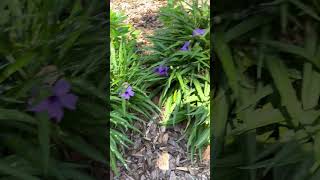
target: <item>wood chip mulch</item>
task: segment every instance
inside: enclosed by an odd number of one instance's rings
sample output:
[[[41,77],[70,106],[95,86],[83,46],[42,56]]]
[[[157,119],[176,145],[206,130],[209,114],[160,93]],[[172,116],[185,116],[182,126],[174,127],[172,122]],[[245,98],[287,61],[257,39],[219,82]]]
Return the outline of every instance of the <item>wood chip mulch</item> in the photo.
[[[133,25],[133,27],[141,32],[137,40],[139,46],[147,46],[151,44],[147,37],[152,35],[154,31],[154,29],[161,27],[162,27],[162,25],[159,20],[158,17],[159,8],[165,6],[167,2],[167,0],[113,0],[111,3],[111,9],[115,11],[116,12],[123,12],[128,17],[125,23],[129,23],[129,24]]]
[[[209,163],[208,152],[205,156],[202,161],[195,159],[193,164],[190,159],[190,154],[187,153],[187,140],[184,136],[184,125],[178,125],[171,127],[167,127],[161,126],[156,120],[152,120],[143,124],[136,122],[135,126],[141,130],[143,134],[132,133],[130,136],[134,143],[134,145],[123,154],[129,166],[129,170],[121,168],[121,176],[117,178],[113,177],[114,179],[129,180],[195,180],[193,179],[202,180],[210,179]]]

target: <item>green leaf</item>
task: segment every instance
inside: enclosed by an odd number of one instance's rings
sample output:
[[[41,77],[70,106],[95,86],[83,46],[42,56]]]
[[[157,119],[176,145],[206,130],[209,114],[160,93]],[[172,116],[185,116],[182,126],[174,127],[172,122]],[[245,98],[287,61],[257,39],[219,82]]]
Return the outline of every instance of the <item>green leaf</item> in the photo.
[[[60,169],[60,173],[61,173],[67,178],[71,180],[94,180],[96,179],[91,176],[90,176],[82,171],[76,169],[66,168],[62,168]]]
[[[2,172],[4,174],[10,175],[21,179],[22,180],[40,180],[40,179],[34,176],[28,174],[22,171],[20,171],[13,167],[11,167],[4,163],[0,161],[0,172]]]
[[[229,110],[229,106],[225,92],[223,89],[220,89],[217,96],[213,101],[213,105],[212,110],[213,108],[212,117],[213,117],[212,126],[215,127],[213,131],[213,134],[215,138],[215,150],[216,154],[214,156],[216,157],[221,151],[224,145],[224,135],[225,137],[227,123]]]
[[[300,103],[297,98],[296,93],[294,89],[288,76],[288,72],[286,67],[282,61],[282,60],[277,57],[273,56],[268,56],[266,62],[271,75],[276,86],[280,94],[281,98],[281,102],[286,108],[291,116],[292,122],[294,126],[298,126],[299,120],[302,114],[302,108]]]
[[[262,25],[268,23],[271,19],[272,18],[268,17],[257,15],[244,20],[240,23],[234,27],[233,27],[226,32],[225,39],[226,42],[232,41],[234,39],[238,38],[242,35]]]
[[[196,143],[195,141],[195,146],[198,147],[199,147],[208,142],[208,140],[210,137],[210,128],[205,128],[201,133],[197,139]]]
[[[214,38],[215,45],[214,48],[219,59],[222,65],[222,67],[227,76],[230,86],[234,92],[234,93],[237,97],[239,92],[238,77],[236,67],[234,63],[233,58],[231,51],[231,50],[224,39],[223,34],[220,32],[216,32]]]
[[[38,136],[39,142],[41,149],[41,156],[43,172],[43,174],[46,178],[48,175],[49,168],[50,150],[50,126],[49,117],[47,113],[40,113],[37,115],[39,123],[38,128]]]
[[[8,65],[0,74],[0,83],[4,81],[14,73],[18,71],[29,64],[33,59],[35,56],[36,55],[32,52],[28,52],[30,53],[25,53],[19,57],[17,57],[15,62],[11,64]]]
[[[311,109],[317,106],[318,104],[320,93],[320,73],[319,73],[312,68],[312,64],[308,63],[306,63],[305,62],[303,71],[302,96],[301,94],[303,107],[305,110],[310,109]]]
[[[6,109],[0,108],[0,120],[14,120],[19,122],[23,122],[31,124],[37,124],[36,120],[31,116],[27,114],[17,110],[10,109]]]
[[[308,6],[300,1],[298,0],[289,0],[290,2],[302,10],[307,14],[314,18],[315,19],[319,21],[320,21],[320,17],[318,15],[314,10],[312,7]]]
[[[61,140],[66,143],[69,147],[78,152],[97,161],[104,163],[106,163],[106,160],[104,155],[91,145],[87,143],[84,139],[79,136],[75,135],[70,135],[66,137],[61,137]]]
[[[252,130],[272,124],[281,122],[285,120],[282,114],[281,113],[278,109],[274,109],[271,104],[268,104],[263,107],[263,108],[252,111],[247,112],[245,111],[238,114],[240,117],[240,119],[243,119],[245,123],[244,125],[237,129],[235,129],[235,132],[238,133],[242,133],[247,131]]]

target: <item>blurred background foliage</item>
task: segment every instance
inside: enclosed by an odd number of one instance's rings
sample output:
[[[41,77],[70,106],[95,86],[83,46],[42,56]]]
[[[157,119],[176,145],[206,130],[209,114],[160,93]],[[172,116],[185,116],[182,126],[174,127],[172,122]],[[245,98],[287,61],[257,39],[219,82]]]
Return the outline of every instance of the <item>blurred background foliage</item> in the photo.
[[[320,178],[319,125],[320,112],[319,108],[320,82],[319,69],[320,57],[319,30],[320,10],[319,1],[313,0],[280,0],[270,1],[241,0],[230,3],[226,1],[216,1],[213,9],[214,13],[213,22],[214,31],[212,39],[214,43],[214,55],[222,69],[217,75],[218,82],[215,88],[215,95],[212,101],[212,115],[214,147],[211,163],[213,178],[228,180],[238,179],[249,180],[315,180]]]
[[[43,179],[78,180],[82,179],[86,180],[97,179],[95,170],[101,167],[105,168],[107,164],[106,157],[106,138],[107,118],[105,113],[106,105],[106,67],[107,63],[106,58],[107,17],[105,13],[106,3],[102,1],[77,0],[73,1],[55,0],[2,0],[0,4],[1,13],[0,20],[0,129],[0,179],[10,180],[19,179],[29,180]],[[53,85],[57,79],[64,79],[71,83],[72,92],[79,97],[75,111],[65,110],[63,120],[59,123],[52,123],[45,114],[35,114],[27,110],[29,101],[33,96],[34,89],[41,92],[43,85]]]

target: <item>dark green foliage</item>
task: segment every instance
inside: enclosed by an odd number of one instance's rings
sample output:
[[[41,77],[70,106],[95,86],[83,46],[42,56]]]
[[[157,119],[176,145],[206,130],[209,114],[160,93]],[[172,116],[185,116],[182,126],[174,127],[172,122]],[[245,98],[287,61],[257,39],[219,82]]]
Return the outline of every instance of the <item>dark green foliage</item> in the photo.
[[[107,33],[106,29],[107,19],[105,15],[105,3],[101,1],[94,1],[78,0],[74,1],[54,0],[5,0],[0,2],[1,13],[0,26],[0,131],[0,178],[5,179],[88,179],[97,179],[90,171],[91,161],[95,161],[107,166],[105,150],[107,121],[105,114],[106,72],[106,41]],[[41,92],[44,84],[52,84],[59,78],[67,79],[72,85],[72,92],[79,97],[76,111],[65,110],[65,115],[61,122],[57,124],[52,122],[45,114],[35,114],[27,111],[28,101],[32,96],[32,89],[37,88]],[[75,159],[71,154],[77,154],[85,160],[80,161]]]
[[[239,1],[238,8],[218,10],[215,17],[214,48],[215,55],[221,63],[223,72],[219,75],[219,86],[216,97],[212,100],[213,104],[212,120],[214,129],[214,152],[212,161],[213,177],[219,179],[267,180],[312,180],[317,179],[320,173],[319,168],[319,119],[320,115],[319,104],[320,88],[319,69],[319,58],[320,50],[318,29],[320,9],[318,1],[282,0],[278,1],[258,2],[248,4],[244,1]],[[221,7],[225,2],[221,2],[216,6]]]

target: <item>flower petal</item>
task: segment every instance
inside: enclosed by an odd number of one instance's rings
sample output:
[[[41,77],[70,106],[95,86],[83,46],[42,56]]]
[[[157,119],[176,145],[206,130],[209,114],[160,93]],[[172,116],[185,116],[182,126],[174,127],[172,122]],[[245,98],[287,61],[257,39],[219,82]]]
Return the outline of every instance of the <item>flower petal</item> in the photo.
[[[193,31],[193,36],[202,35],[206,34],[205,33],[205,29],[200,29],[198,28]]]
[[[28,110],[35,112],[39,112],[46,111],[48,109],[49,103],[48,99],[42,101],[41,102],[33,107],[32,107]]]
[[[63,108],[59,102],[60,101],[53,101],[52,103],[51,101],[48,107],[48,112],[49,116],[53,119],[56,119],[57,122],[60,122],[64,114],[63,109]]]
[[[126,91],[129,96],[134,96],[134,91],[133,91],[131,86],[128,86],[127,90]]]
[[[60,96],[65,94],[69,92],[70,91],[70,87],[71,87],[69,83],[65,80],[61,79],[63,80],[58,80],[60,81],[56,82],[53,88],[54,93],[56,96]]]
[[[187,51],[189,48],[190,42],[188,41],[186,41],[183,46],[180,50],[183,51]]]
[[[134,91],[130,90],[132,91],[128,91],[129,96],[134,96],[135,92],[134,94]]]
[[[73,110],[76,109],[76,103],[78,99],[78,97],[73,94],[69,93],[70,94],[64,94],[66,95],[59,96],[59,100],[62,106],[69,109]]]
[[[122,96],[121,97],[125,99],[126,100],[128,100],[130,98],[129,94],[125,93],[124,93],[120,95]]]

